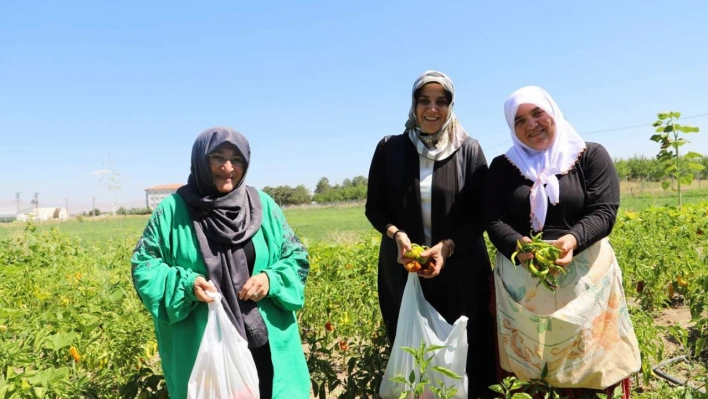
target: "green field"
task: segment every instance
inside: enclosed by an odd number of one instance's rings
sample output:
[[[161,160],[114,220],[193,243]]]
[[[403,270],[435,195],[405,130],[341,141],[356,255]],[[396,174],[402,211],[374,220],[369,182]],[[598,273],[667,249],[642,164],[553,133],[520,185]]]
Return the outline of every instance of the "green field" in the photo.
[[[677,206],[677,194],[673,192],[640,192],[636,194],[629,194],[624,192],[621,198],[621,209],[631,209],[637,211],[641,211],[651,206]],[[708,189],[693,189],[682,193],[682,200],[683,204],[696,203],[703,201],[708,200]]]
[[[333,243],[348,243],[353,242],[363,235],[376,234],[364,214],[364,204],[340,206],[309,206],[286,208],[284,212],[290,225],[304,241],[325,241]],[[84,241],[104,241],[132,234],[137,238],[145,226],[147,216],[122,216],[115,217],[104,216],[95,218],[87,217],[75,218],[62,222],[38,222],[37,227],[40,231],[55,227],[61,232],[79,238]],[[675,206],[677,201],[675,192],[661,190],[656,182],[641,186],[622,183],[621,209],[640,211],[652,206]],[[683,193],[683,203],[697,203],[708,199],[708,188],[693,188]],[[0,240],[10,235],[23,229],[24,223],[10,223],[0,224]]]
[[[357,240],[361,235],[375,232],[364,215],[363,204],[353,206],[335,206],[283,209],[290,225],[303,240],[312,241],[351,242]],[[63,222],[57,221],[37,222],[36,226],[39,231],[49,230],[53,227],[61,232],[85,241],[94,242],[121,238],[131,234],[135,235],[136,241],[146,224],[148,216],[106,216],[91,218],[87,217],[75,218]],[[24,223],[14,222],[0,225],[0,240],[24,230]]]

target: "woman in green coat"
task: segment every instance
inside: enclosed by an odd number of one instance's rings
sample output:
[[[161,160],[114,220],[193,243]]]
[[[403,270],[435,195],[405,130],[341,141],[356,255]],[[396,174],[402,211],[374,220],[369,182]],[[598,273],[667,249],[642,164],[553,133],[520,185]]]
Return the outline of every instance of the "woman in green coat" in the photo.
[[[258,371],[261,398],[308,398],[310,392],[309,375],[303,351],[295,314],[304,305],[304,287],[309,269],[306,250],[287,223],[281,210],[267,194],[243,184],[250,161],[250,147],[244,136],[230,128],[218,127],[203,131],[194,142],[191,158],[191,172],[187,184],[161,202],[150,218],[131,259],[133,281],[140,298],[153,318],[164,375],[172,399],[186,399],[188,383],[207,321],[208,303],[214,300],[204,291],[219,291],[222,295],[222,304],[240,335],[247,340]]]

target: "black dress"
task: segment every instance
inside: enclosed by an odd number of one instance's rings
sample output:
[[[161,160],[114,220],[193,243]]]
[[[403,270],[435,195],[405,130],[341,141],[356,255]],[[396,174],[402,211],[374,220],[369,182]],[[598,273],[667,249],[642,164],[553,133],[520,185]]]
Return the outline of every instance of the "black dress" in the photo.
[[[493,323],[489,310],[490,291],[488,283],[491,267],[482,235],[484,230],[482,214],[483,192],[487,171],[486,159],[477,141],[468,137],[459,149],[447,159],[434,162],[431,192],[431,240],[433,244],[450,237],[455,243],[455,253],[447,260],[439,276],[432,279],[421,279],[422,290],[427,301],[451,324],[462,315],[469,317],[467,331],[469,346],[467,365],[470,397],[492,397],[494,393],[486,387],[494,383]],[[382,235],[379,255],[378,284],[379,303],[390,341],[394,342],[401,300],[408,273],[397,261],[397,245],[386,234],[387,225],[392,224],[406,232],[412,242],[423,244],[425,240],[420,194],[420,176],[419,154],[407,134],[387,137],[380,141],[375,151],[369,172],[366,211],[367,218]]]

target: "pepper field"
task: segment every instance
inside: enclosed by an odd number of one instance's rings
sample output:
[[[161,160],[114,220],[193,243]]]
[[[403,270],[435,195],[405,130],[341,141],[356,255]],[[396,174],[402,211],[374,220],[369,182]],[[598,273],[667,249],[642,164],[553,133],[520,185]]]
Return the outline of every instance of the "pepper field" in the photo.
[[[130,255],[145,222],[145,218],[109,220],[51,226],[19,225],[0,228],[0,398],[166,398],[151,320],[134,292],[130,277]],[[708,201],[676,207],[648,207],[636,212],[623,206],[610,239],[623,270],[625,292],[640,345],[643,367],[632,379],[634,398],[706,398],[708,353]],[[298,314],[315,396],[323,398],[373,398],[384,371],[389,349],[380,321],[376,292],[376,263],[379,235],[368,228],[361,205],[344,209],[286,210],[286,216],[309,248],[311,265],[306,291],[306,307]],[[102,235],[103,226],[110,226],[112,233]],[[333,216],[339,212],[344,215],[341,224]]]

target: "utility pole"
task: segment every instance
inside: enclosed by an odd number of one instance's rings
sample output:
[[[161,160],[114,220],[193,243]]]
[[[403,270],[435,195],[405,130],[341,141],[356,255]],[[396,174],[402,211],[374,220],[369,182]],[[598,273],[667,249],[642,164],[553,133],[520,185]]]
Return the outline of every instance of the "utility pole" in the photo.
[[[16,192],[15,199],[17,203],[17,213],[19,216],[20,210],[20,192]]]
[[[69,214],[68,202],[68,198],[65,198],[65,207],[67,214],[67,218],[69,217],[70,213]]]
[[[93,199],[93,203],[91,213],[92,216],[97,216],[94,213],[94,212],[96,208],[95,204],[96,198],[94,195]]]
[[[34,207],[34,217],[36,218],[38,217],[39,201],[39,193],[35,192],[33,198],[32,203]]]

